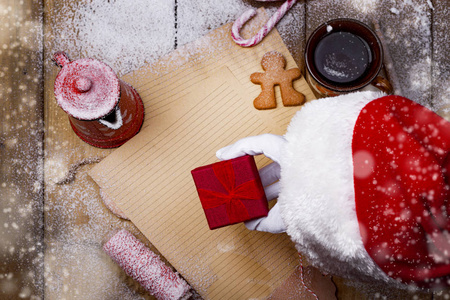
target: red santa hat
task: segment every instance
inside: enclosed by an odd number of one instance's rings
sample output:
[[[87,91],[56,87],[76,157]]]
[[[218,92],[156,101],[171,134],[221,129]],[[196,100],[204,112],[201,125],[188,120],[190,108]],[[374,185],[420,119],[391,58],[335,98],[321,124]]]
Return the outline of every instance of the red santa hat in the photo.
[[[289,234],[300,252],[308,255],[311,263],[325,271],[338,275],[366,280],[380,280],[393,283],[397,281],[422,287],[450,286],[450,186],[450,123],[426,108],[405,98],[397,96],[386,96],[372,92],[363,92],[310,102],[294,117],[285,136],[286,144],[280,163],[281,169],[281,188],[278,200],[280,212]]]
[[[449,186],[450,164],[450,123],[426,108],[405,98],[394,96],[386,96],[370,102],[363,109],[359,115],[355,125],[352,144],[356,211],[365,248],[370,256],[385,273],[404,282],[427,286],[434,284],[443,284],[450,279],[450,196]]]

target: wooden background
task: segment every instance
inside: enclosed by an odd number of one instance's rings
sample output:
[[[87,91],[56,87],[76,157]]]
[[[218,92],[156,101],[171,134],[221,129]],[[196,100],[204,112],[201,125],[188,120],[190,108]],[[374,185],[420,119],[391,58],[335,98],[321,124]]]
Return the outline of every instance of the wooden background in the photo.
[[[82,142],[71,130],[66,115],[56,104],[53,94],[53,81],[59,70],[51,61],[52,53],[58,49],[51,48],[60,37],[55,29],[62,17],[61,3],[76,3],[70,0],[0,0],[0,61],[0,102],[0,158],[0,299],[153,299],[136,283],[124,274],[101,250],[101,244],[113,228],[127,228],[154,250],[132,224],[115,216],[103,205],[96,185],[86,174],[90,166],[81,166],[74,182],[64,185],[56,184],[66,173],[71,165],[85,158],[104,157],[112,151],[94,148]],[[311,0],[300,0],[278,26],[281,35],[299,66],[303,68],[302,55],[307,37],[319,25],[332,17],[349,17],[358,19],[370,24],[375,15],[385,36],[385,46],[390,54],[404,95],[432,107],[449,90],[449,57],[442,54],[450,51],[448,40],[449,22],[449,0],[431,0],[426,13],[430,35],[418,41],[411,32],[417,12],[414,7],[424,7],[425,0],[410,0],[409,11],[402,11],[402,18],[389,11],[398,1],[371,1],[377,4],[367,7],[347,4],[353,1]],[[355,284],[335,277],[338,299],[447,299],[449,293],[411,293]],[[183,19],[183,10],[178,8],[168,20],[179,32],[183,32],[183,23],[174,21]],[[423,81],[410,81],[411,66],[421,67]],[[175,0],[177,8],[193,5],[201,5],[199,0]],[[262,3],[254,1],[244,1],[255,7],[265,6],[269,11],[280,3]],[[436,110],[449,120],[450,102]],[[183,36],[175,34],[173,48],[182,43]],[[76,58],[84,57],[85,53],[71,53]]]

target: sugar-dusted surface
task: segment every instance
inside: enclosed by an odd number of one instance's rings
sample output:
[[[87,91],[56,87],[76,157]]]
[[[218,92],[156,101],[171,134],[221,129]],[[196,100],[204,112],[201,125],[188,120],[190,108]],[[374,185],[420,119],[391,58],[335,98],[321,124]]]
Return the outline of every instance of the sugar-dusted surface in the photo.
[[[249,0],[211,1],[189,0],[115,0],[105,1],[99,0],[63,1],[1,0],[0,49],[1,141],[0,224],[0,298],[15,299],[56,299],[151,299],[142,288],[117,267],[101,249],[101,241],[111,228],[126,228],[145,240],[131,224],[116,217],[103,206],[97,187],[85,173],[91,166],[80,167],[73,183],[59,186],[54,183],[64,176],[72,164],[82,159],[107,155],[111,150],[100,150],[84,144],[71,130],[66,114],[57,106],[53,94],[53,82],[59,69],[49,60],[55,51],[66,50],[72,58],[92,57],[103,61],[121,75],[154,61],[164,54],[201,36],[223,24],[232,21],[248,8],[264,6],[271,16],[282,2],[264,3]],[[353,17],[369,23],[373,17],[379,22],[400,81],[403,95],[428,106],[450,119],[449,78],[449,1],[402,0],[304,0],[297,3],[278,24],[277,28],[300,67],[306,37],[321,23],[336,17]],[[338,299],[380,298],[405,298],[403,294],[380,287],[360,286],[355,288],[337,277]],[[449,298],[449,293],[436,294],[437,299]],[[430,299],[429,295],[419,295],[416,299]]]
[[[80,56],[98,59],[113,67],[121,74],[129,72],[148,61],[152,61],[173,49],[176,32],[174,25],[175,19],[174,13],[175,1],[153,0],[137,0],[133,1],[113,0],[109,1],[99,0],[84,0],[80,1],[45,1],[51,15],[48,20],[52,30],[46,32],[49,51],[64,50],[76,59]]]

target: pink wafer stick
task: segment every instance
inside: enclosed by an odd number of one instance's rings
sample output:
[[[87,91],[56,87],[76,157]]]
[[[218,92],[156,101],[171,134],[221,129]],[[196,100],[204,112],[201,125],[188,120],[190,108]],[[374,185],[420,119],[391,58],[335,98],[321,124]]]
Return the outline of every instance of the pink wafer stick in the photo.
[[[191,294],[190,286],[176,273],[161,261],[159,257],[149,249],[129,232],[125,230],[120,230],[108,241],[104,244],[103,249],[126,273],[137,281],[148,291],[159,300],[172,300],[187,299]]]
[[[252,9],[245,12],[234,23],[232,27],[231,35],[233,40],[239,45],[243,47],[249,47],[253,46],[257,44],[270,32],[286,13],[298,0],[286,0],[280,7],[277,11],[268,21],[257,33],[256,35],[249,39],[243,39],[240,35],[240,31],[244,24],[251,18],[256,15],[256,10]],[[274,1],[272,0],[258,0],[261,1]]]

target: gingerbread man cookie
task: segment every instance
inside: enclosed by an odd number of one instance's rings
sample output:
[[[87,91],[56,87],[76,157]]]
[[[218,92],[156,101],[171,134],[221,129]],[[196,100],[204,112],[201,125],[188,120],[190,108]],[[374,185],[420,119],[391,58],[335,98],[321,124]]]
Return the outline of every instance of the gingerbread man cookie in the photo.
[[[252,73],[250,79],[254,84],[260,84],[262,91],[259,96],[255,99],[253,103],[256,109],[262,110],[263,109],[269,109],[277,107],[274,90],[275,84],[280,86],[282,101],[284,106],[295,106],[303,104],[305,101],[304,95],[295,90],[292,85],[293,81],[301,77],[301,71],[297,68],[286,70],[285,71],[286,61],[282,54],[276,51],[270,51],[264,55],[261,61],[261,65],[265,73]]]

